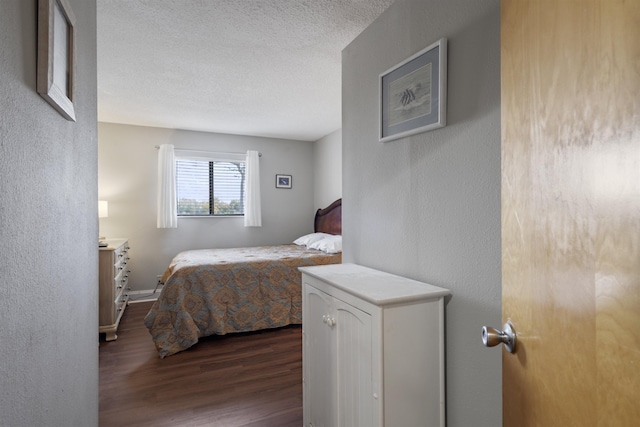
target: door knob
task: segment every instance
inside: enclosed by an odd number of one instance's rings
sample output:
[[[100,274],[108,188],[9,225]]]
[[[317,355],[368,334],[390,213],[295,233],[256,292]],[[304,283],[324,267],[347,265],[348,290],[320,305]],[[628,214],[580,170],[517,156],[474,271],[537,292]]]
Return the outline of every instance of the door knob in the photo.
[[[498,330],[494,328],[485,326],[482,327],[482,340],[484,345],[488,347],[492,347],[501,343],[504,344],[506,351],[510,353],[514,353],[516,349],[516,343],[517,339],[515,330],[510,322],[508,322],[503,325],[503,330]]]

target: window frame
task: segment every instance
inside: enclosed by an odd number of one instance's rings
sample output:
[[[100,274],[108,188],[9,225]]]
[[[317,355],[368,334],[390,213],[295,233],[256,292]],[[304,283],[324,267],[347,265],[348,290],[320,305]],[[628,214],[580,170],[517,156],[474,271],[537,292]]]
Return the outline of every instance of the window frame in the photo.
[[[219,154],[211,152],[188,150],[183,150],[175,149],[176,173],[176,214],[178,218],[231,218],[229,217],[243,218],[246,213],[246,200],[244,200],[246,195],[246,166],[247,160],[245,154],[239,154],[231,153]],[[208,162],[209,184],[209,214],[179,214],[178,187],[178,178],[177,167],[178,161],[189,161]],[[242,180],[241,188],[242,200],[242,213],[224,214],[217,214],[213,213],[215,202],[215,194],[214,163],[240,163],[244,164],[244,169],[245,179]]]

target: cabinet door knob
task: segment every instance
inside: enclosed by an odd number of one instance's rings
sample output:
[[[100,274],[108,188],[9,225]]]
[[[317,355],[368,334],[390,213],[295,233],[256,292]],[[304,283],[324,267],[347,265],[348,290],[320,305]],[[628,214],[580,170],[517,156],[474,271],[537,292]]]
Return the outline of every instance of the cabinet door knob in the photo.
[[[323,315],[322,318],[323,323],[324,323],[331,327],[335,325],[336,323],[335,319],[329,315]]]

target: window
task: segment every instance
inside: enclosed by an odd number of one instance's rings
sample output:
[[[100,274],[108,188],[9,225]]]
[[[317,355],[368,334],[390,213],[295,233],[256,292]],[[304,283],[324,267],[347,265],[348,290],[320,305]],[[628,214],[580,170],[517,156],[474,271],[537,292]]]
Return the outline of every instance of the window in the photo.
[[[176,178],[177,216],[217,216],[244,215],[244,201],[245,171],[246,161],[240,161],[214,160],[179,158],[176,159]]]

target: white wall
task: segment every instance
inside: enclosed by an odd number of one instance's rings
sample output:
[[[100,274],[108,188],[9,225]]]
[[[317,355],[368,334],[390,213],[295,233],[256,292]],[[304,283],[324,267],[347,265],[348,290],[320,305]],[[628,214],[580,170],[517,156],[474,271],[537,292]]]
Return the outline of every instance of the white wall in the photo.
[[[190,249],[236,247],[290,243],[299,236],[313,231],[313,220],[316,209],[313,200],[313,142],[242,136],[104,123],[98,123],[99,147],[99,199],[109,201],[109,217],[100,219],[100,234],[109,237],[126,237],[130,239],[132,272],[130,279],[132,290],[146,290],[155,287],[156,276],[163,273],[177,252]],[[242,218],[179,218],[177,229],[156,229],[157,144],[171,143],[177,148],[232,152],[245,152],[250,149],[260,151],[261,191],[263,227],[244,227]],[[292,189],[276,189],[275,174],[292,174]]]
[[[343,51],[343,209],[344,261],[362,264],[450,289],[453,295],[446,307],[446,353],[447,413],[449,427],[493,427],[501,425],[501,350],[482,347],[481,325],[501,325],[500,165],[500,1],[454,0],[445,2],[437,0],[398,0]],[[380,74],[442,37],[448,38],[448,122],[446,127],[387,143],[378,143],[378,79]]]
[[[98,426],[98,400],[97,231],[96,32],[96,0],[70,0],[70,6],[76,17],[77,44],[76,95],[73,99],[78,122],[67,121],[36,92],[37,1],[3,0],[0,16],[0,196],[0,327],[0,426]]]
[[[314,205],[319,208],[327,206],[336,200],[342,197],[342,131],[338,130],[322,138],[314,143],[313,157],[314,165]]]

